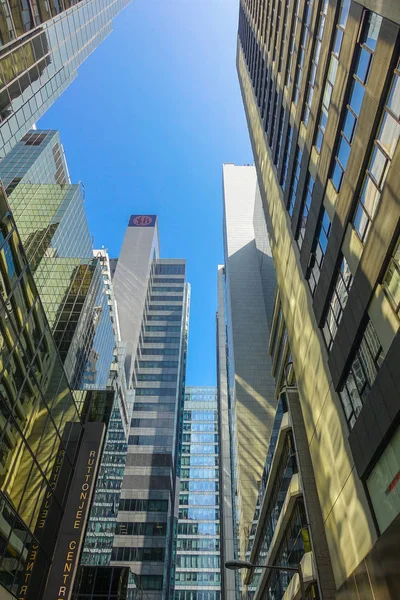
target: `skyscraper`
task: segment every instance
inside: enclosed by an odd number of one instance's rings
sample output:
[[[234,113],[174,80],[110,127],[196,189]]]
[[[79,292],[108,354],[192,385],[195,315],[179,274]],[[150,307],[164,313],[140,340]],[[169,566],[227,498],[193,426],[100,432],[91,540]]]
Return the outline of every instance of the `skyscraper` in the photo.
[[[182,418],[185,378],[190,290],[185,280],[186,266],[184,260],[161,259],[159,255],[158,221],[155,215],[131,215],[121,252],[116,265],[113,283],[118,309],[121,339],[125,346],[125,371],[127,386],[135,388],[135,400],[128,443],[128,450],[111,561],[111,565],[128,565],[134,574],[129,589],[129,598],[139,597],[144,589],[148,600],[168,599],[173,596],[175,574],[176,536],[178,520],[180,449],[182,442]]]
[[[213,387],[186,387],[184,404],[179,504],[175,585],[174,600],[219,600],[224,597],[221,588],[220,535],[220,481],[219,458],[219,419],[217,390]]]
[[[318,560],[317,546],[324,539],[311,533],[309,548],[316,558],[319,592],[324,597],[357,598],[377,594],[396,597],[399,586],[398,552],[394,557],[392,541],[398,538],[400,525],[398,486],[400,386],[398,367],[399,345],[399,198],[400,132],[399,4],[342,0],[269,2],[244,0],[240,3],[237,66],[277,278],[278,290],[274,313],[270,351],[292,368],[310,460],[300,479],[315,480],[316,495],[304,487],[301,493],[307,507],[319,505],[329,553]],[[265,571],[255,597],[259,599],[273,577]],[[288,524],[282,533],[290,542],[285,555],[295,550]],[[333,572],[333,585],[322,564],[329,569],[329,562]]]
[[[77,75],[77,69],[86,58],[111,31],[112,19],[127,5],[127,0],[81,0],[76,2],[68,0],[45,2],[40,0],[19,5],[11,5],[7,2],[3,3],[0,9],[0,155],[2,159],[61,94]]]
[[[224,216],[224,240],[225,266],[219,270],[222,292],[218,300],[218,322],[222,339],[218,342],[227,346],[226,357],[219,350],[219,373],[226,372],[229,399],[233,421],[233,443],[235,481],[234,488],[238,513],[238,530],[241,558],[245,557],[248,537],[251,529],[261,475],[272,429],[276,405],[274,393],[274,380],[271,374],[271,364],[268,352],[269,324],[271,320],[275,282],[274,270],[271,257],[267,255],[255,235],[255,210],[257,183],[255,168],[251,166],[223,165]],[[265,277],[265,298],[261,268],[268,271]]]
[[[22,599],[70,597],[76,572],[98,470],[103,478],[106,459],[99,465],[108,423],[126,438],[128,430],[127,406],[121,377],[109,377],[116,344],[111,302],[100,258],[94,257],[83,204],[82,187],[69,184],[68,171],[57,132],[33,132],[34,145],[21,140],[1,164],[0,175],[6,184],[10,206],[3,195],[3,257],[4,313],[0,319],[4,340],[0,406],[2,414],[8,416],[2,424],[1,439],[4,456],[4,483],[1,490],[2,516],[10,525],[1,529],[4,549],[0,569],[1,595],[6,594],[5,589]],[[129,575],[121,570],[117,573],[122,583]],[[115,474],[108,479],[110,483],[120,482]],[[112,430],[106,439],[107,454]]]

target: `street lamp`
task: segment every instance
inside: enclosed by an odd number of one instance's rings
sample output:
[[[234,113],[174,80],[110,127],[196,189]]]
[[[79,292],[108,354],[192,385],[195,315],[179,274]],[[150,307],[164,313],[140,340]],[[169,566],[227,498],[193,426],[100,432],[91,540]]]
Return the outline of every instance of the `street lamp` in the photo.
[[[225,568],[231,570],[252,569],[259,568],[298,573],[300,586],[301,599],[306,600],[305,594],[304,583],[301,566],[300,564],[296,567],[290,567],[278,565],[260,565],[252,564],[251,562],[242,560],[232,560],[225,562]]]

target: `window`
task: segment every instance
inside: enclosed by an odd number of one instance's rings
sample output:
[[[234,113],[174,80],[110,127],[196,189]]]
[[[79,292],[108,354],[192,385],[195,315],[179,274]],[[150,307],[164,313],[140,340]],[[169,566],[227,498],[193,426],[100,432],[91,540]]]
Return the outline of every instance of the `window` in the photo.
[[[148,344],[157,344],[174,343],[179,344],[180,340],[180,336],[165,336],[155,337],[147,336],[145,337],[144,338],[143,343]]]
[[[17,186],[22,179],[23,178],[17,177],[16,177],[12,179],[12,180],[8,185],[5,190],[7,196],[9,196]]]
[[[115,532],[116,535],[129,535],[152,536],[162,536],[166,535],[166,523],[152,522],[141,523],[131,522],[117,522]]]
[[[291,0],[284,0],[284,5],[283,26],[281,44],[278,61],[278,72],[280,73],[282,70],[284,53],[285,47],[287,40],[287,27],[288,23],[289,9],[291,2]]]
[[[323,209],[319,221],[315,237],[316,241],[314,242],[315,246],[311,253],[307,276],[305,277],[308,279],[312,295],[314,295],[319,279],[323,262],[326,252],[329,237],[331,229],[331,221],[325,209]]]
[[[184,284],[184,279],[182,278],[168,278],[170,277],[164,278],[155,276],[154,281],[154,285],[163,284]],[[173,288],[173,290],[182,291],[183,291],[183,287],[181,288]],[[166,287],[163,291],[167,291]],[[158,291],[161,291],[161,288],[159,288]],[[152,288],[156,290],[158,289],[156,288]],[[167,290],[170,291],[170,289]]]
[[[300,88],[306,48],[308,39],[309,32],[309,28],[311,17],[311,12],[312,0],[307,0],[305,4],[304,10],[302,27],[300,39],[300,46],[297,55],[297,62],[295,74],[294,83],[293,102],[297,104],[300,94]]]
[[[309,211],[310,209],[312,197],[314,186],[314,180],[308,171],[306,181],[304,198],[301,212],[300,217],[297,236],[297,240],[299,248],[301,249],[305,234]]]
[[[173,436],[153,435],[130,435],[128,439],[128,445],[139,446],[171,446],[172,444]]]
[[[164,548],[130,547],[117,548],[113,547],[111,560],[117,561],[134,562],[163,562],[165,552]]]
[[[137,388],[136,391],[136,396],[171,396],[175,397],[176,392],[175,387],[171,387],[173,388]]]
[[[137,381],[168,381],[172,382],[177,380],[177,374],[138,374],[137,377]]]
[[[181,321],[181,315],[176,315],[173,314],[169,315],[147,315],[147,321]],[[161,308],[157,307],[157,311]]]
[[[41,145],[42,142],[46,139],[47,135],[47,133],[26,133],[28,134],[24,135],[21,141],[26,145],[35,146]]]
[[[319,117],[316,135],[315,146],[318,152],[320,153],[325,132],[333,89],[335,84],[338,65],[338,60],[342,43],[344,31],[346,26],[350,5],[350,0],[341,0],[341,3],[338,22],[329,64],[327,80],[325,84],[322,103]]]
[[[181,264],[173,264],[175,265],[169,264],[157,264],[155,270],[155,275],[184,275],[185,273],[185,265]]]
[[[166,347],[168,348],[142,348],[141,352],[143,356],[144,355],[178,355],[179,353],[179,348],[170,348]]]
[[[137,499],[120,499],[119,504],[119,510],[123,511],[154,512],[167,512],[168,508],[168,500]]]
[[[353,281],[352,275],[346,259],[343,256],[337,273],[333,291],[330,299],[327,313],[323,325],[322,330],[328,350],[331,349],[335,337],[342,318],[344,309],[347,303],[348,297]]]
[[[293,57],[295,50],[295,43],[297,27],[299,22],[299,16],[300,0],[296,0],[292,18],[292,22],[291,29],[289,45],[288,56],[286,68],[285,81],[285,86],[289,87],[291,83],[291,72],[293,61]]]
[[[178,362],[176,361],[149,361],[141,360],[143,361],[139,361],[139,368],[143,369],[156,368],[160,369],[169,368],[178,368]]]
[[[295,158],[293,168],[293,172],[290,191],[289,193],[288,208],[289,215],[292,216],[296,200],[297,191],[300,175],[303,153],[297,145]]]
[[[152,305],[148,307],[150,311],[164,311],[177,312],[182,310],[182,306],[178,305]],[[165,320],[167,319],[163,317],[162,316],[160,320]],[[150,320],[151,316],[148,316],[149,321]]]
[[[134,413],[138,412],[175,412],[175,403],[145,403],[140,401],[140,400],[135,400],[134,409]]]
[[[286,138],[285,149],[284,153],[282,170],[281,179],[280,183],[283,190],[286,188],[288,169],[293,139],[293,129],[289,124]]]
[[[376,213],[389,168],[396,149],[400,134],[400,60],[395,71],[378,132],[365,175],[361,193],[356,209],[354,219],[354,226],[362,242],[366,242],[373,219]]]
[[[342,129],[339,136],[337,151],[331,174],[331,178],[336,191],[340,191],[342,185],[344,173],[346,170],[352,143],[357,125],[371,64],[374,50],[382,19],[374,13],[366,11],[360,39],[356,52],[357,53],[355,71],[353,75],[349,100],[344,111]]]
[[[340,393],[342,404],[349,427],[351,430],[355,423],[364,403],[367,398],[385,356],[384,352],[372,322],[368,320],[362,339],[357,349],[344,384]]]
[[[149,298],[151,302],[158,302],[162,301],[165,302],[171,301],[180,302],[183,300],[183,296],[179,295],[180,296],[174,295],[153,295]]]
[[[306,127],[308,125],[311,109],[315,86],[316,77],[316,73],[320,56],[322,40],[326,17],[327,9],[329,1],[328,0],[324,0],[321,10],[317,27],[317,32],[315,40],[315,44],[312,56],[311,63],[308,86],[304,108],[303,121]]]
[[[283,131],[285,122],[286,112],[282,105],[280,114],[278,131],[277,138],[277,142],[275,154],[275,158],[274,162],[276,166],[278,166],[280,159],[282,147],[283,135]]]
[[[383,287],[397,315],[400,316],[400,240],[398,240],[383,280]]]

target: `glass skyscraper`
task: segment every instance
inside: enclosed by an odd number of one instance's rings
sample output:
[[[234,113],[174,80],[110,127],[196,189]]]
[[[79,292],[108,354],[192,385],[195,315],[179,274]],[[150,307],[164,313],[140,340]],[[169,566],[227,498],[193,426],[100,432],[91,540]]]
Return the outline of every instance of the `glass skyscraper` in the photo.
[[[118,507],[118,496],[122,475],[120,468],[111,464],[114,438],[125,451],[129,420],[123,365],[118,369],[118,357],[123,351],[117,344],[117,324],[109,282],[109,270],[105,273],[103,256],[94,255],[84,209],[82,186],[70,184],[67,166],[57,132],[34,132],[24,137],[0,164],[0,175],[8,195],[8,204],[2,188],[1,247],[0,255],[3,313],[0,319],[1,337],[3,343],[0,379],[2,482],[0,497],[2,549],[0,555],[0,596],[9,591],[22,600],[57,597],[62,582],[68,595],[71,591],[98,470],[98,488],[111,486],[115,496],[110,508]],[[123,589],[127,580],[127,570],[113,568],[109,589]],[[68,554],[68,570],[64,572],[66,550]],[[100,465],[100,458],[105,442],[105,451]],[[112,539],[107,552],[111,557]]]
[[[20,141],[0,164],[0,173],[17,226],[61,357],[71,385],[75,389],[96,389],[106,387],[115,342],[99,260],[93,257],[92,245],[84,207],[83,186],[69,183],[68,169],[57,131],[31,131]]]
[[[76,2],[67,0],[35,1],[18,3],[1,2],[0,7],[0,145],[1,159],[12,148],[60,95],[76,76],[78,67],[111,31],[112,19],[127,5],[127,0],[83,0]]]
[[[217,392],[215,387],[187,387],[185,391],[183,422],[180,484],[175,585],[174,600],[221,600],[221,571],[220,552],[221,548],[220,533],[220,484],[219,461],[219,426]]]

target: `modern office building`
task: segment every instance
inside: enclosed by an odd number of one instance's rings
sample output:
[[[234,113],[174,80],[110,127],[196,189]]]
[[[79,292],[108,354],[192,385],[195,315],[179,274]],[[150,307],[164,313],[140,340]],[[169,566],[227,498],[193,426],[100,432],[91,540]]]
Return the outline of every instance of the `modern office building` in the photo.
[[[40,1],[21,4],[2,3],[0,11],[0,158],[4,157],[70,84],[76,76],[78,67],[111,31],[113,18],[126,6],[128,0],[90,0],[51,2]]]
[[[74,390],[87,389],[102,389],[106,386],[115,345],[115,341],[106,291],[102,276],[100,260],[93,257],[92,243],[85,212],[83,186],[70,184],[68,170],[58,132],[54,131],[30,131],[0,163],[0,178],[3,183],[41,299],[71,386]]]
[[[123,344],[115,350],[118,330],[106,256],[100,250],[94,257],[83,204],[82,187],[70,184],[68,171],[57,132],[32,132],[16,145],[0,166],[0,177],[5,184],[9,205],[3,192],[3,248],[4,268],[2,272],[4,313],[1,317],[3,344],[1,411],[4,416],[1,437],[4,458],[1,494],[3,526],[1,530],[3,551],[0,569],[0,597],[29,599],[70,597],[77,568],[99,467],[101,479],[97,482],[96,501],[102,496],[99,487],[112,487],[115,498],[109,502],[109,513],[117,505],[122,470],[110,465],[113,439],[126,444],[130,416],[122,369],[118,369],[117,356],[123,353]],[[120,591],[126,588],[129,570],[113,569],[113,587]],[[111,557],[112,540],[102,553]],[[106,447],[100,464],[105,440]]]
[[[275,278],[272,260],[260,234],[258,241],[254,230],[262,231],[259,211],[255,215],[256,199],[258,195],[256,171],[253,166],[223,165],[224,218],[224,243],[225,267],[219,269],[221,292],[218,301],[218,322],[222,329],[218,345],[227,345],[226,356],[219,347],[219,373],[227,379],[228,390],[223,391],[223,382],[219,383],[220,393],[228,395],[233,421],[232,440],[235,481],[234,496],[238,511],[237,522],[241,558],[245,555],[265,459],[272,430],[276,404],[274,393],[274,380],[271,374],[271,362],[268,353],[269,323],[272,317],[273,300],[275,289]]]
[[[178,522],[179,477],[182,437],[182,416],[184,396],[190,294],[189,286],[185,281],[186,266],[184,260],[166,260],[159,257],[158,221],[155,215],[131,215],[119,258],[116,264],[113,283],[119,318],[121,339],[125,346],[125,373],[128,388],[135,387],[135,399],[128,441],[128,449],[111,560],[111,566],[128,566],[133,574],[128,591],[128,598],[140,598],[144,592],[149,600],[166,600],[173,597],[176,555],[176,537]]]
[[[399,49],[400,3],[392,2],[340,0],[240,1],[237,66],[278,286],[273,325],[280,348],[289,345],[290,353],[284,360],[292,364],[310,460],[309,469],[299,469],[306,516],[310,519],[309,506],[318,504],[315,514],[321,513],[328,553],[325,557],[318,526],[310,535],[309,548],[314,556],[318,594],[328,598],[396,597],[400,587],[398,541],[400,528],[399,463],[400,386],[399,373],[399,254],[400,92]],[[280,509],[282,534],[289,546],[285,552],[290,565],[301,560],[291,528],[293,511]],[[256,598],[271,584],[272,573],[265,571]],[[308,500],[305,479],[315,480],[316,494]],[[272,337],[271,353],[277,356]],[[332,568],[332,586],[328,569]]]
[[[213,387],[186,387],[184,403],[180,483],[175,584],[174,600],[220,600],[224,597],[221,589],[220,534],[220,482],[219,459],[219,418],[217,389]]]

